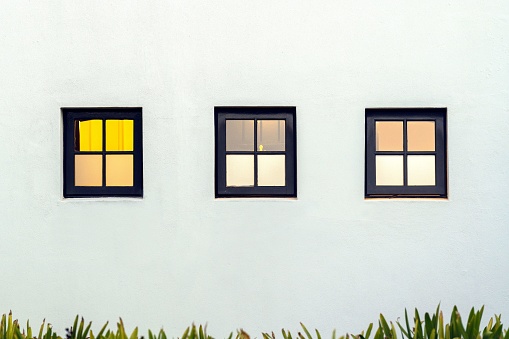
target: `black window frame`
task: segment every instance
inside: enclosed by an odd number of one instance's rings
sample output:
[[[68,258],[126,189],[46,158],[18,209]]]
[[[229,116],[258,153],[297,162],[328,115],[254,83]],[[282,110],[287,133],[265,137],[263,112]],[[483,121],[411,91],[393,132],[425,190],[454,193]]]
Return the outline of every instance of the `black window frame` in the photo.
[[[109,197],[143,197],[143,154],[142,131],[142,107],[104,108],[63,107],[61,109],[63,121],[63,194],[65,198]],[[103,186],[75,186],[75,166],[74,159],[76,154],[101,154],[103,157]],[[133,186],[126,187],[122,186],[105,186],[105,156],[111,154],[133,154]],[[106,151],[105,145],[106,141],[106,134],[105,121],[109,119],[128,119],[133,120],[133,151]],[[75,151],[75,120],[89,120],[93,119],[99,119],[103,121],[102,136],[102,140],[103,144],[102,151]]]
[[[296,131],[296,107],[290,106],[277,107],[271,106],[243,107],[215,106],[214,111],[215,139],[215,198],[221,198],[244,197],[297,197],[297,154]],[[254,120],[254,141],[256,146],[257,126],[257,120],[285,120],[285,151],[259,151],[255,145],[254,151],[226,151],[226,120]],[[226,154],[254,154],[255,183],[255,187],[226,187]],[[285,154],[285,186],[257,186],[257,154]]]
[[[365,198],[448,198],[447,175],[447,108],[365,108]],[[407,186],[407,155],[435,155],[435,186]],[[404,186],[376,186],[376,172],[375,155],[403,155],[404,169],[403,167],[404,182]],[[435,121],[435,151],[407,151],[407,122],[412,120],[421,121]],[[403,151],[376,151],[376,132],[375,127],[376,121],[403,121]]]

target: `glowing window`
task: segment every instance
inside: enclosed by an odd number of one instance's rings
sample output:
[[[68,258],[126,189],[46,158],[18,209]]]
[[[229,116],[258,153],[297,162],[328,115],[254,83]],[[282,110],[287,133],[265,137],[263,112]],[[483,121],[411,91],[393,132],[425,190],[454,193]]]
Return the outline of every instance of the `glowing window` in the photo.
[[[216,141],[216,197],[296,197],[296,172],[295,107],[215,107]]]
[[[139,197],[143,196],[142,159],[142,141],[141,108],[62,108],[64,123],[64,197],[123,196],[130,197]]]
[[[447,197],[446,172],[446,108],[376,108],[366,110],[366,148],[365,152],[366,161],[365,196],[369,198],[376,197]]]

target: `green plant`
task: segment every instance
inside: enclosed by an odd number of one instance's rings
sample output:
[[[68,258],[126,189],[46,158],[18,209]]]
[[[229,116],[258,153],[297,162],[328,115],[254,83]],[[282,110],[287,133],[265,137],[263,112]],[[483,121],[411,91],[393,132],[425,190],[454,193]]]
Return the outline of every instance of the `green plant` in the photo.
[[[399,320],[395,322],[401,333],[401,339],[509,339],[509,331],[503,327],[500,314],[490,318],[486,326],[481,332],[481,324],[484,307],[477,311],[472,307],[465,325],[456,306],[453,308],[449,323],[444,322],[443,314],[439,304],[434,314],[425,313],[423,319],[416,308],[411,322],[406,309],[403,325]],[[73,325],[67,331],[66,339],[144,339],[139,335],[137,326],[128,336],[122,318],[117,323],[116,330],[107,330],[108,323],[107,321],[95,336],[91,329],[91,321],[87,325],[82,317],[76,316]],[[54,332],[52,326],[43,319],[37,338],[33,336],[31,327],[27,320],[26,329],[21,329],[18,320],[13,319],[11,311],[8,315],[4,314],[0,321],[0,339],[63,339]],[[399,339],[395,324],[380,314],[377,328],[371,339]],[[206,326],[192,324],[185,330],[180,339],[215,339],[207,334]],[[294,336],[287,330],[281,329],[283,339],[322,339],[321,333],[316,329],[311,333],[302,322],[300,324],[303,331]],[[371,323],[366,330],[357,335],[347,334],[337,338],[335,329],[332,333],[332,339],[370,339],[373,332],[373,324]],[[148,339],[167,339],[166,334],[162,328],[157,334],[148,329]],[[248,333],[241,329],[236,334],[235,339],[251,339]],[[269,333],[262,333],[263,339],[276,339],[274,332]],[[233,339],[233,332],[231,332],[227,339]]]
[[[167,337],[163,329],[160,329],[160,330],[157,336],[153,334],[151,330],[148,330],[148,338],[151,339],[167,339]],[[95,338],[90,338],[93,339]]]
[[[211,336],[207,335],[206,330],[206,326],[201,325],[197,328],[195,324],[192,324],[191,326],[186,329],[181,339],[213,339]]]
[[[7,318],[5,314],[2,317],[0,324],[0,339],[23,339],[23,335],[19,327],[17,319],[13,321],[12,316],[12,312],[9,312],[9,314]]]

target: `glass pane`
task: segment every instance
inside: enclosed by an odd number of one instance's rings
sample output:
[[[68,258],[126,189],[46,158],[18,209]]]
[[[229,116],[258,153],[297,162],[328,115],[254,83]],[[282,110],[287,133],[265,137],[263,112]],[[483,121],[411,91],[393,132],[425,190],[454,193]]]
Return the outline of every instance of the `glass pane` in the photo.
[[[106,186],[133,186],[133,154],[119,155],[106,155]]]
[[[257,147],[258,151],[285,151],[285,120],[257,120]]]
[[[435,155],[409,155],[407,158],[408,180],[408,186],[435,186]]]
[[[226,120],[226,151],[254,151],[254,120]]]
[[[102,120],[85,120],[81,121],[77,120],[75,122],[75,151],[102,151]]]
[[[285,186],[285,155],[258,155],[258,186]]]
[[[102,155],[75,155],[75,186],[102,186]]]
[[[376,155],[376,186],[403,186],[404,179],[403,178],[403,155]]]
[[[133,136],[134,132],[133,130],[134,124],[133,120],[106,120],[106,151],[133,151]]]
[[[408,151],[435,151],[435,121],[407,121],[407,131]]]
[[[229,154],[231,155],[226,155],[226,186],[232,187],[249,186],[254,186],[254,155],[233,155]]]
[[[403,151],[403,121],[376,121],[376,151]]]

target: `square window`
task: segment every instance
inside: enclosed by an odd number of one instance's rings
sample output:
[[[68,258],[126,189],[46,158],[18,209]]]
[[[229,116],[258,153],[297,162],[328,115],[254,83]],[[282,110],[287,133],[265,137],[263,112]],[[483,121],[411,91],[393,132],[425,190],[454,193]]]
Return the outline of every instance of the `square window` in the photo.
[[[368,108],[365,112],[366,135],[365,144],[365,198],[388,197],[447,197],[446,168],[446,108]]]
[[[143,197],[142,139],[142,108],[62,108],[64,147],[64,197],[68,198],[79,197]]]
[[[296,138],[295,133],[296,107],[215,107],[215,130],[216,164],[215,189],[216,197],[296,197]]]

